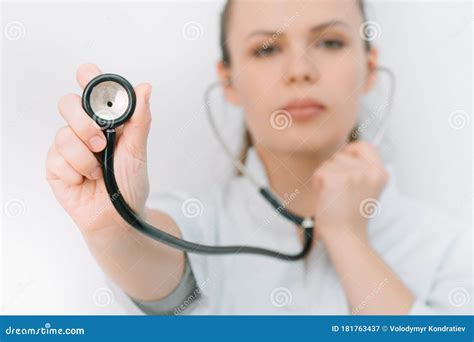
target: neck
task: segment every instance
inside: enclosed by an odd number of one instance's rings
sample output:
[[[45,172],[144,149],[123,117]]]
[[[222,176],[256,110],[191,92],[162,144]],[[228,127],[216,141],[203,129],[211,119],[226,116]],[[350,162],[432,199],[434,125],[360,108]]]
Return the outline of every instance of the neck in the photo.
[[[255,149],[263,164],[271,188],[281,199],[285,200],[285,207],[302,216],[310,216],[314,215],[315,207],[315,196],[312,187],[312,176],[318,167],[335,152],[335,149],[331,149],[324,152],[318,151],[318,153],[304,153],[294,152],[294,153],[270,151],[263,147],[257,145]]]

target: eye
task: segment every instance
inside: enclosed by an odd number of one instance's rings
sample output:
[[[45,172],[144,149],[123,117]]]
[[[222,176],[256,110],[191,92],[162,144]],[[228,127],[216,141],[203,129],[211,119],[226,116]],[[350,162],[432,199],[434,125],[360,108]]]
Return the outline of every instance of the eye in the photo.
[[[274,54],[280,50],[278,47],[270,45],[256,49],[253,54],[257,57],[265,57]]]
[[[345,46],[344,42],[342,40],[334,39],[328,39],[322,41],[318,44],[316,45],[321,46],[322,46],[327,48],[337,50],[335,49],[340,49]]]

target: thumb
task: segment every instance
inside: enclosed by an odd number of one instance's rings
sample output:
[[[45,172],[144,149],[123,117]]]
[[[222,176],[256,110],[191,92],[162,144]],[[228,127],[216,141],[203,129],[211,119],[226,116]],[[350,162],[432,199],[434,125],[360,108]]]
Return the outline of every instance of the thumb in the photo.
[[[127,141],[127,146],[135,157],[146,160],[146,154],[147,140],[152,118],[150,108],[150,99],[152,87],[149,83],[142,83],[134,88],[136,96],[136,107],[134,113],[128,122],[125,123],[123,130],[122,138]]]

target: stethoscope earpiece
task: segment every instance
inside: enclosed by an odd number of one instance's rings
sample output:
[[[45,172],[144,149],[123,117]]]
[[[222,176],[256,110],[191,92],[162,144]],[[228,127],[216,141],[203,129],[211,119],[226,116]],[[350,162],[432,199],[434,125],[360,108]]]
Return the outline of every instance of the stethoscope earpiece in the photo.
[[[91,80],[87,85],[84,90],[82,98],[82,104],[84,109],[87,113],[103,130],[108,129],[114,129],[123,124],[133,115],[136,104],[136,96],[132,85],[124,77],[114,74],[102,74]]]

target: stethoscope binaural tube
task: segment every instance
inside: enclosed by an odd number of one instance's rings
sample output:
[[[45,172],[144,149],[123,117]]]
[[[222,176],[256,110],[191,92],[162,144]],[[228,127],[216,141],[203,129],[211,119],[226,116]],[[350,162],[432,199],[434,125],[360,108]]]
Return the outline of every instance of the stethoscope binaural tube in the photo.
[[[153,239],[172,247],[186,252],[193,253],[218,255],[231,254],[256,254],[289,261],[295,261],[303,258],[310,252],[313,242],[314,219],[301,217],[287,210],[281,202],[267,189],[263,187],[259,188],[260,193],[275,209],[278,213],[301,227],[304,231],[304,247],[298,254],[287,254],[264,248],[249,246],[210,246],[191,242],[178,238],[159,229],[142,220],[128,205],[121,194],[116,181],[114,171],[114,157],[116,138],[115,128],[126,122],[133,114],[136,103],[136,97],[132,86],[125,78],[114,74],[102,74],[90,81],[84,90],[82,102],[85,111],[104,131],[107,142],[106,147],[99,157],[104,177],[104,182],[111,201],[116,210],[125,221],[140,232]]]

